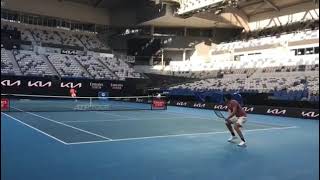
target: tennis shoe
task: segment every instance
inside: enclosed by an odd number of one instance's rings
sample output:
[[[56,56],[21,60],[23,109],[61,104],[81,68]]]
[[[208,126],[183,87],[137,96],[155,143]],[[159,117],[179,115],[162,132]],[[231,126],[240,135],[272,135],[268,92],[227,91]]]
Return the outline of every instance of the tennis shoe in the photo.
[[[237,145],[241,147],[246,147],[246,142],[242,141]]]
[[[232,142],[238,138],[235,136],[231,136],[228,140],[228,142]]]

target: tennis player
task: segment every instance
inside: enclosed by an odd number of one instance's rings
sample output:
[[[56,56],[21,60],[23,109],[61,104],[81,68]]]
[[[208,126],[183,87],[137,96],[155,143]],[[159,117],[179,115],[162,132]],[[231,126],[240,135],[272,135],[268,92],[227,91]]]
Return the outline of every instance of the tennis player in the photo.
[[[68,91],[70,92],[70,96],[74,98],[78,97],[77,96],[77,92],[76,89],[72,88]],[[77,99],[74,100],[77,101]]]
[[[228,139],[228,142],[232,142],[236,139],[237,139],[233,130],[234,127],[234,129],[240,137],[241,141],[238,145],[239,146],[246,146],[246,142],[242,133],[241,129],[246,121],[247,117],[246,113],[242,108],[238,101],[232,99],[232,95],[228,94],[224,96],[224,99],[228,108],[229,114],[228,118],[226,120],[226,125],[230,132],[232,136]],[[233,123],[233,128],[232,126]]]

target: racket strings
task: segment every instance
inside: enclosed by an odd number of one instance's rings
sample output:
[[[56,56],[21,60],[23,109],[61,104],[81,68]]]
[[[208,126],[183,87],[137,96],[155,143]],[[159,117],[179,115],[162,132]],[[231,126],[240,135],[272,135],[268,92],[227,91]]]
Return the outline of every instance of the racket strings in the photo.
[[[223,116],[222,112],[214,110],[214,114],[215,113],[217,117],[225,119],[224,114]]]

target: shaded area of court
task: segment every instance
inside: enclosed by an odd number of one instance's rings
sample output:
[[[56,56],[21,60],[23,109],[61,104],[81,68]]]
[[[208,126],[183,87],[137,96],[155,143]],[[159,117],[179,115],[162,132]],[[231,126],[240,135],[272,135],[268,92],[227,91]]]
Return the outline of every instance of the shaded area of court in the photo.
[[[68,143],[73,142],[95,141],[106,140],[93,134],[117,140],[125,138],[128,140],[114,142],[110,141],[86,144],[66,145],[2,114],[2,149],[1,153],[2,159],[2,178],[7,180],[22,179],[58,179],[97,180],[104,179],[121,180],[125,179],[154,180],[187,180],[192,179],[201,180],[218,179],[225,180],[234,179],[257,180],[285,180],[318,179],[319,157],[318,133],[319,121],[274,117],[255,115],[250,115],[245,134],[248,140],[248,148],[240,148],[225,141],[230,135],[228,133],[218,133],[226,131],[223,122],[219,120],[209,111],[184,108],[170,107],[168,111],[93,112],[34,113],[42,117],[39,117],[25,113],[8,113],[12,116],[27,124],[60,138]],[[129,139],[139,137],[152,137],[155,136],[165,136],[161,138],[137,139]],[[165,135],[192,134],[183,136],[167,136]],[[298,127],[290,129],[276,129],[283,127]],[[50,121],[44,118],[56,121]]]
[[[15,118],[67,143],[71,143],[97,141],[112,139],[112,140],[160,136],[166,136],[186,134],[209,133],[222,132],[226,131],[224,121],[212,115],[199,116],[165,111],[124,111],[120,112],[15,112],[9,113],[11,117]],[[250,122],[246,124],[246,130],[263,129],[282,127],[278,125],[268,124]]]

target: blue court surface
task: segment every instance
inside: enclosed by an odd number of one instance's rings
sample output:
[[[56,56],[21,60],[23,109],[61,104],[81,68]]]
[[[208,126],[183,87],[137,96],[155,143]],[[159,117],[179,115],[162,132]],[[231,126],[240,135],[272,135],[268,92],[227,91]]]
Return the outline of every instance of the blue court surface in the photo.
[[[227,142],[229,135],[223,121],[217,118],[212,111],[174,107],[168,107],[167,111],[153,111],[149,110],[135,111],[68,112],[1,112],[1,179],[8,180],[229,180],[233,179],[246,180],[319,180],[319,121],[257,115],[249,115],[244,131],[248,146],[244,148],[239,147],[235,144]]]

